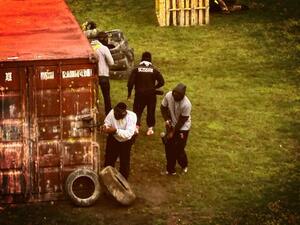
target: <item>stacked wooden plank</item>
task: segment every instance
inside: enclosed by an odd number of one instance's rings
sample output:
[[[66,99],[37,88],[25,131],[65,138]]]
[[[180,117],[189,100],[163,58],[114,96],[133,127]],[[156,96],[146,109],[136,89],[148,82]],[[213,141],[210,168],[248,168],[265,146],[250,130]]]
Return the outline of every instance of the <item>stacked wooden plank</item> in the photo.
[[[156,13],[158,20],[160,26],[185,26],[204,25],[209,23],[209,0],[156,0]]]

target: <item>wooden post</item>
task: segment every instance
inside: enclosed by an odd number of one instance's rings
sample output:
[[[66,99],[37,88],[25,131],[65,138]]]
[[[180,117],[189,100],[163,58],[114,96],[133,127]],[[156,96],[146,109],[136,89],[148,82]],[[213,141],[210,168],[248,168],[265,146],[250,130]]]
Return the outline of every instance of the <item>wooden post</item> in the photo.
[[[203,23],[204,14],[203,5],[203,1],[205,0],[199,0],[199,6],[198,10],[199,16],[197,23],[197,25],[202,25]]]
[[[174,26],[178,25],[177,24],[176,18],[177,20],[176,15],[176,0],[172,0],[172,18],[173,22],[172,20]]]
[[[205,0],[205,7],[206,5],[205,14],[205,24],[209,24],[209,0]]]
[[[194,25],[196,20],[197,20],[197,16],[196,12],[195,7],[197,7],[197,4],[198,0],[191,0],[191,10],[192,8],[191,13],[191,25]]]
[[[172,0],[165,0],[166,2],[165,12],[166,16],[166,26],[170,26],[170,14],[171,16],[170,11],[170,1]]]
[[[175,26],[179,25],[182,26],[201,25],[209,23],[209,0],[155,0],[156,12],[157,19],[160,26],[168,26],[172,25]]]
[[[180,26],[184,26],[185,18],[185,0],[180,0],[179,5],[180,13],[179,11],[180,22]]]

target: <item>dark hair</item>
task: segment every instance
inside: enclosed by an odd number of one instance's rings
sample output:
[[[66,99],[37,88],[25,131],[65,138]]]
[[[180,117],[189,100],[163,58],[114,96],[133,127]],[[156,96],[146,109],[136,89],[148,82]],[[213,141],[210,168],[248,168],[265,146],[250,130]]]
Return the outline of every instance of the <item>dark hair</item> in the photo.
[[[122,110],[123,111],[127,109],[127,105],[123,102],[119,102],[115,107],[115,109]]]
[[[146,51],[147,52],[143,52],[142,57],[142,61],[146,61],[151,62],[152,60],[152,58],[151,53]]]
[[[87,30],[91,30],[96,28],[97,26],[95,22],[93,21],[88,21],[86,26]]]
[[[114,108],[114,116],[116,120],[118,120],[123,119],[126,115],[127,113],[126,108],[127,110],[127,105],[123,102],[119,102]]]
[[[103,45],[107,45],[108,43],[108,34],[105,32],[102,31],[97,34],[97,38]]]

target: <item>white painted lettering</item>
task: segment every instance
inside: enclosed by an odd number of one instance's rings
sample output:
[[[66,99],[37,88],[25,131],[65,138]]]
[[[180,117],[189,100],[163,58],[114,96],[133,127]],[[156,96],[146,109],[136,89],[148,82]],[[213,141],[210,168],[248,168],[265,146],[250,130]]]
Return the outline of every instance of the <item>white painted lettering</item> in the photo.
[[[5,81],[10,82],[12,81],[12,72],[6,72],[5,75]]]
[[[49,71],[51,72],[48,71],[46,72],[41,72],[40,75],[40,79],[43,80],[49,80],[54,79],[54,71]]]
[[[91,77],[92,75],[92,69],[83,69],[79,70],[74,70],[66,71],[62,71],[62,76],[64,79],[67,78],[72,78],[87,77]]]
[[[153,68],[138,68],[138,72],[152,73],[153,73]]]

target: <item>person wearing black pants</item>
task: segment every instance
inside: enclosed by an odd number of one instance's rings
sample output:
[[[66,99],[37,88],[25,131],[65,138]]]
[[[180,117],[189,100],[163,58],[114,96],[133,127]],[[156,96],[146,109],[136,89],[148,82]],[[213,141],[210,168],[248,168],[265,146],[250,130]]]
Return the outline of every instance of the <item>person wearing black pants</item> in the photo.
[[[144,108],[147,107],[147,113],[146,122],[148,127],[154,127],[156,121],[155,120],[155,112],[157,99],[155,94],[137,94],[135,97],[133,106],[133,110],[137,115],[137,125],[140,126],[141,122],[141,118]]]
[[[156,94],[159,92],[156,90],[164,85],[164,79],[160,72],[152,65],[151,60],[152,62],[152,57],[150,52],[144,52],[140,63],[137,67],[133,69],[127,83],[128,91],[128,99],[130,99],[133,86],[135,89],[135,95],[133,107],[133,111],[137,114],[137,128],[136,132],[138,133],[138,130],[141,125],[141,119],[143,111],[147,106],[147,117],[146,121],[148,126],[147,135],[151,135],[154,133],[153,129],[155,125]]]
[[[120,160],[120,170],[119,168],[120,173],[124,176],[124,178],[128,179],[129,175],[130,167],[130,155],[131,147],[133,143],[133,140],[130,140],[122,142],[117,141],[110,133],[107,138],[106,149],[108,149],[108,150],[105,155],[105,162],[104,166],[110,166],[114,167],[116,161],[119,156]]]
[[[191,103],[185,94],[186,90],[186,86],[180,82],[172,91],[169,91],[164,97],[160,109],[165,122],[167,133],[166,135],[162,137],[165,145],[165,151],[167,163],[166,168],[166,174],[171,175],[175,175],[176,171],[175,167],[177,162],[182,167],[182,172],[186,173],[188,169],[188,161],[185,149],[191,124]]]
[[[119,170],[122,175],[128,180],[130,168],[130,153],[132,145],[134,142],[134,137],[136,125],[137,118],[135,113],[131,111],[127,110],[127,106],[124,102],[120,102],[109,112],[104,121],[104,124],[102,128],[103,132],[108,134],[106,143],[105,158],[105,167],[110,166],[114,167],[118,157],[120,160],[120,166]]]
[[[110,89],[110,84],[109,77],[107,76],[99,76],[99,85],[101,89],[102,95],[104,100],[105,114],[106,116],[112,108],[111,106]]]
[[[107,115],[110,111],[112,109],[111,104],[110,92],[109,71],[109,66],[112,66],[114,63],[114,61],[110,52],[110,51],[107,46],[108,44],[108,35],[104,32],[100,32],[98,35],[98,40],[95,40],[91,42],[91,43],[96,54],[97,60],[98,58],[98,69],[99,83],[104,101],[105,111],[105,115]]]
[[[187,141],[189,131],[182,131],[175,133],[172,138],[165,143],[165,150],[167,162],[167,164],[166,168],[169,174],[172,174],[176,173],[175,167],[176,163],[177,162],[183,169],[187,168],[188,164],[187,155],[186,156],[185,148]]]

